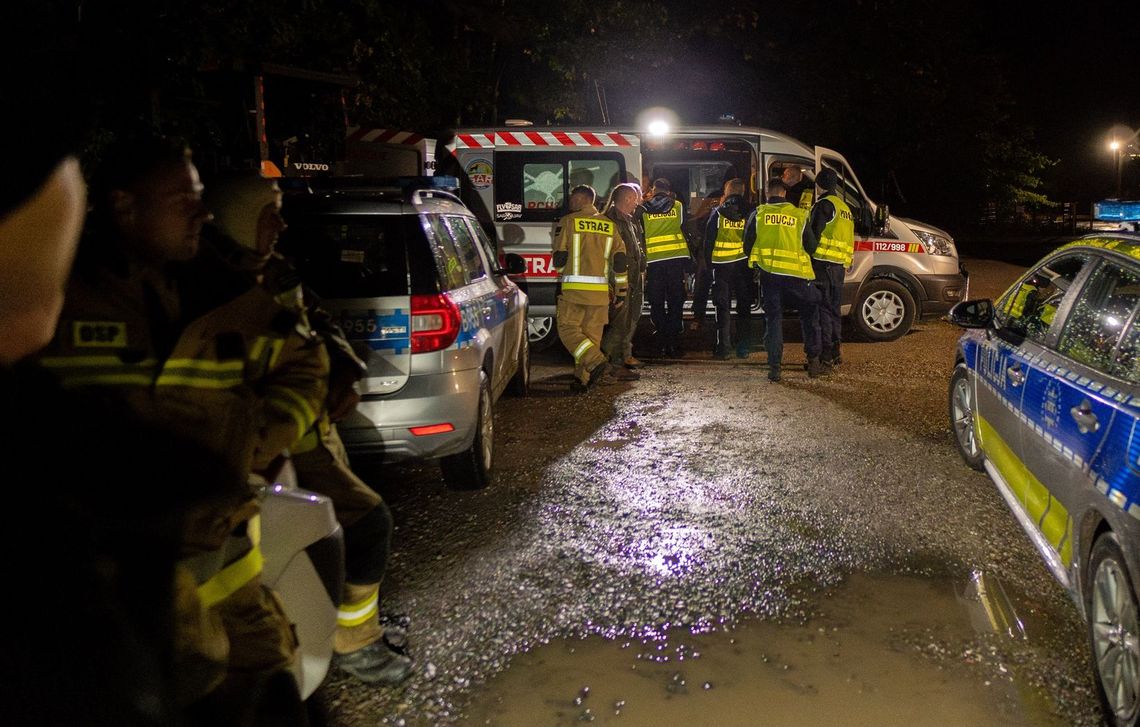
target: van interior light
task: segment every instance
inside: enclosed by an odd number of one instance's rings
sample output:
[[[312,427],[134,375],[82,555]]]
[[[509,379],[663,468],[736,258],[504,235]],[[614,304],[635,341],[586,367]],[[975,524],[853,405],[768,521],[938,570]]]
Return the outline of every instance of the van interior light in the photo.
[[[650,121],[647,127],[649,133],[654,136],[663,136],[669,133],[669,125],[664,119],[655,119]]]

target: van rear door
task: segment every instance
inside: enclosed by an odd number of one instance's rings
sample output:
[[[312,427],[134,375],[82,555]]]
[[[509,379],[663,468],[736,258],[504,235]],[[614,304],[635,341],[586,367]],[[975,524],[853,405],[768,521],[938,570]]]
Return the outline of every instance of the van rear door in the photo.
[[[411,294],[438,292],[438,285],[434,283],[435,269],[417,214],[327,214],[291,215],[282,244],[294,257],[303,280],[319,297],[321,306],[340,326],[356,352],[367,364],[367,375],[360,383],[362,395],[384,395],[399,391],[407,381],[411,366]]]

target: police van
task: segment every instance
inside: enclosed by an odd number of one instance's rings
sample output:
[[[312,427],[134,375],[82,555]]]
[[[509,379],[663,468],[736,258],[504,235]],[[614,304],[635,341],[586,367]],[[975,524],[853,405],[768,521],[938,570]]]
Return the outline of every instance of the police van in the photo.
[[[690,220],[707,197],[719,195],[726,179],[749,179],[749,203],[759,204],[759,191],[770,177],[779,177],[785,166],[798,166],[808,180],[825,167],[838,173],[840,193],[856,217],[855,256],[845,280],[842,309],[863,336],[872,340],[892,340],[905,334],[917,318],[943,314],[966,296],[967,280],[951,236],[943,230],[915,220],[896,217],[869,198],[844,156],[827,148],[809,146],[785,134],[757,128],[733,126],[693,126],[658,135],[628,129],[507,127],[459,130],[453,144],[454,155],[493,223],[504,251],[520,254],[526,261],[524,280],[530,299],[528,326],[532,346],[537,348],[558,340],[554,323],[557,274],[551,259],[554,223],[566,212],[570,188],[589,183],[599,194],[599,208],[616,184],[633,180],[644,186],[655,178],[667,178]]]

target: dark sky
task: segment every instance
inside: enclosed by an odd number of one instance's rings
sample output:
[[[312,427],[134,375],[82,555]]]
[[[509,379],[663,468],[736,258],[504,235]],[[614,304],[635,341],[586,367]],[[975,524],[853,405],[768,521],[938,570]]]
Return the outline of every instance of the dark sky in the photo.
[[[998,22],[990,29],[979,28],[1005,62],[1011,91],[1021,110],[1021,117],[1035,128],[1042,152],[1059,161],[1057,179],[1059,188],[1078,188],[1082,177],[1095,177],[1101,190],[1109,190],[1114,181],[1113,157],[1107,146],[1110,130],[1117,124],[1140,128],[1140,2],[1110,2],[1070,3],[1052,11],[1045,4],[1009,3],[995,2],[994,12]]]

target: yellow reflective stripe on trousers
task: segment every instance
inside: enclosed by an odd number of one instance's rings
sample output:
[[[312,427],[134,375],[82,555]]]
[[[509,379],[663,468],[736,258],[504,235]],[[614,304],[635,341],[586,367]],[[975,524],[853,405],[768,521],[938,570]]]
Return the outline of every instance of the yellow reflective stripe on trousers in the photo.
[[[337,613],[337,625],[341,627],[354,627],[365,623],[378,614],[378,597],[379,591],[378,587],[371,595],[362,601],[350,604],[342,604]]]
[[[169,359],[164,363],[155,385],[162,386],[186,386],[196,388],[222,389],[239,386],[244,383],[244,360],[218,361],[199,359]]]
[[[573,357],[576,364],[579,363],[583,355],[594,345],[592,341],[587,339],[580,343],[573,353]]]
[[[291,415],[298,424],[297,440],[302,439],[311,426],[316,422],[317,415],[308,402],[290,389],[286,387],[274,386],[266,388],[265,401],[267,405]]]
[[[254,515],[247,524],[247,535],[252,544],[251,549],[235,561],[227,565],[216,574],[198,587],[199,598],[206,609],[222,601],[248,583],[262,572],[264,560],[260,547],[260,515]]]
[[[156,359],[145,359],[136,363],[125,363],[117,356],[77,356],[73,357],[46,357],[40,360],[41,365],[57,374],[65,387],[93,385],[137,385],[146,386],[153,383],[158,363]]]

